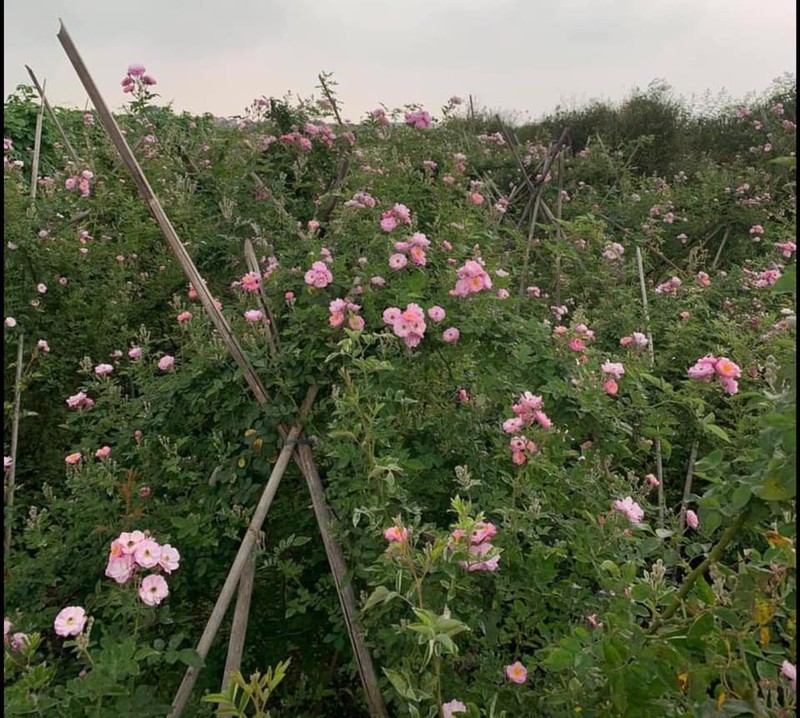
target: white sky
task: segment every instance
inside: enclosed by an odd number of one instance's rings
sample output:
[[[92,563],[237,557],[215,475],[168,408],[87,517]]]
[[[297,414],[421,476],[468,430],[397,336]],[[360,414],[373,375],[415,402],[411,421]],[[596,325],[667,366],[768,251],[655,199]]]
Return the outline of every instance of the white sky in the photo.
[[[157,80],[162,102],[174,101],[175,110],[237,115],[258,95],[282,97],[288,90],[305,97],[313,93],[319,71],[333,71],[346,117],[355,120],[381,102],[390,107],[417,102],[436,115],[451,95],[472,96],[480,106],[514,113],[518,119],[537,118],[560,104],[570,105],[593,99],[622,99],[629,91],[662,77],[682,96],[724,90],[737,98],[765,89],[779,74],[796,72],[796,1],[792,0],[414,0],[120,0],[4,0],[4,97],[29,79],[23,65],[28,63],[41,79],[46,77],[48,98],[55,104],[83,107],[88,100],[56,37],[61,18],[109,104],[117,108],[124,100],[119,83],[131,61],[142,63]]]

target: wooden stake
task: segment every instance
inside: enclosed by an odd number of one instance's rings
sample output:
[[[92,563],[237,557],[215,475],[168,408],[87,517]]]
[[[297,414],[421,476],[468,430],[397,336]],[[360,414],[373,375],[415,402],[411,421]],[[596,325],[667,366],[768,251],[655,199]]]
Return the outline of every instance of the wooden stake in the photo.
[[[31,183],[30,198],[32,207],[35,202],[38,183],[38,176],[42,136],[42,131],[43,115],[45,107],[44,102],[44,84],[41,94],[42,99],[36,121],[35,132],[34,153],[31,168]]]
[[[652,370],[655,365],[655,358],[649,311],[649,306],[647,296],[642,254],[640,246],[637,243],[636,250],[636,255],[643,309],[643,314],[646,327],[650,360],[650,369]],[[661,444],[660,436],[656,436],[654,444],[656,459],[656,473],[659,481],[658,492],[659,525],[663,528],[665,521],[665,504],[663,480],[663,468]]]
[[[69,140],[53,109],[50,105],[45,96],[44,89],[39,83],[31,68],[27,65],[24,65],[45,106],[58,131],[65,146],[70,155],[73,162],[78,166],[81,164],[81,161]]]
[[[235,605],[228,650],[221,687],[221,693],[226,691],[232,672],[240,671],[249,615],[255,575],[255,552],[251,551],[249,558],[240,577],[237,592],[237,599]]]
[[[370,655],[366,648],[360,628],[356,622],[357,610],[353,589],[347,576],[347,568],[340,550],[332,531],[333,517],[325,499],[324,489],[309,446],[299,444],[295,453],[295,459],[302,470],[311,496],[313,508],[321,531],[334,581],[361,679],[366,692],[372,718],[389,718],[383,701]]]
[[[12,420],[11,453],[12,462],[7,479],[5,500],[6,514],[4,521],[4,556],[8,557],[11,548],[15,481],[18,443],[18,436],[21,408],[24,333],[20,333],[16,369],[14,393],[14,412]]]
[[[301,425],[316,396],[317,388],[313,385],[308,392],[297,420],[298,424],[291,429],[271,473],[225,582],[196,648],[198,655],[205,660],[212,645],[247,563],[282,477],[295,449],[295,444],[301,433]],[[189,666],[186,672],[173,701],[169,718],[176,718],[181,715],[190,696],[200,670],[199,666]]]

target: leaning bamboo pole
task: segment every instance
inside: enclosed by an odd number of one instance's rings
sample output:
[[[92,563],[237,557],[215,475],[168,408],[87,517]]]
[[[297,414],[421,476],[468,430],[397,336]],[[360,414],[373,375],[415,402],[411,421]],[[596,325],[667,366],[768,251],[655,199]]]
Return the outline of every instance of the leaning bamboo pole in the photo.
[[[42,90],[40,109],[37,114],[35,129],[34,151],[31,169],[31,183],[30,194],[31,206],[33,207],[36,199],[41,148],[43,117],[45,107],[44,100],[44,84]]]
[[[40,85],[32,69],[28,65],[24,65],[43,102],[45,107],[50,115],[72,160],[76,166],[80,164],[80,159],[76,152],[69,141],[68,137],[61,124],[56,114],[46,98],[44,91],[44,87]]]
[[[12,536],[13,511],[17,457],[19,426],[21,411],[24,333],[20,333],[17,357],[14,391],[14,411],[12,419],[11,450],[11,464],[6,484],[5,499],[6,514],[4,518],[4,557],[9,556]]]

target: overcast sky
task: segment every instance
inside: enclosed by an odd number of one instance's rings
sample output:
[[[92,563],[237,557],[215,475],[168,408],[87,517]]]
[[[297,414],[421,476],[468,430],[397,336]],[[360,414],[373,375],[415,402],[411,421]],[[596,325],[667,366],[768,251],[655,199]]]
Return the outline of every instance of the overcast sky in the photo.
[[[796,0],[402,0],[136,0],[4,0],[4,97],[28,79],[24,63],[47,81],[47,94],[52,103],[83,107],[88,100],[56,37],[61,17],[107,101],[115,108],[124,100],[119,83],[129,63],[141,62],[156,79],[162,102],[173,101],[175,109],[229,116],[241,113],[257,95],[282,97],[288,90],[305,97],[313,93],[319,71],[333,71],[346,117],[355,120],[381,102],[391,107],[420,102],[435,115],[451,95],[472,96],[481,107],[514,112],[519,120],[539,117],[560,103],[570,105],[593,99],[621,99],[634,87],[645,87],[652,79],[663,78],[684,96],[725,89],[736,98],[765,89],[777,75],[796,72]]]

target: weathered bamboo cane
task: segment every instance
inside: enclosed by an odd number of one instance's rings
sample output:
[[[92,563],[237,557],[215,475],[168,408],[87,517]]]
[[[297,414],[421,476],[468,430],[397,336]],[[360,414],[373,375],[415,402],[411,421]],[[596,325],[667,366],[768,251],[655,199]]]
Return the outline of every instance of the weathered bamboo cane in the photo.
[[[31,185],[30,194],[31,206],[33,207],[36,198],[38,183],[38,176],[42,137],[43,116],[45,107],[44,102],[44,91],[46,84],[46,80],[43,84],[40,108],[37,115],[35,130],[34,153],[31,168]]]
[[[221,687],[221,692],[225,692],[230,680],[231,673],[240,671],[245,640],[255,575],[255,552],[251,552],[250,556],[240,577],[237,589],[237,596],[232,624],[228,650]]]
[[[24,333],[20,333],[15,377],[14,396],[14,412],[12,420],[11,455],[12,461],[7,480],[5,502],[6,513],[4,519],[4,557],[8,556],[10,551],[12,536],[13,510],[19,426],[21,410],[21,405]]]
[[[32,69],[28,65],[24,65],[40,96],[44,104],[50,115],[72,160],[76,165],[80,165],[80,159],[70,142],[57,116],[47,100],[44,92],[44,88],[40,85]]]

